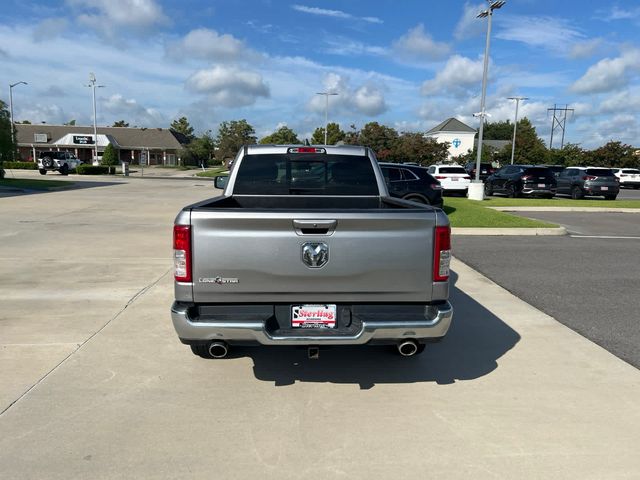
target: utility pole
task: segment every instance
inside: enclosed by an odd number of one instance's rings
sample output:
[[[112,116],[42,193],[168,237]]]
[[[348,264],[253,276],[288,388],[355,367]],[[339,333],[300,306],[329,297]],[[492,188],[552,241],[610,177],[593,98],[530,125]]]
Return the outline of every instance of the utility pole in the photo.
[[[9,85],[10,95],[10,117],[11,139],[12,150],[11,157],[12,161],[16,161],[15,154],[17,149],[15,144],[15,140],[14,129],[15,129],[14,124],[13,103],[12,90],[14,87],[21,84],[28,85],[27,82],[21,81]],[[35,155],[34,158],[35,161]]]
[[[328,125],[328,112],[329,100],[329,96],[334,96],[338,95],[338,93],[332,92],[317,92],[316,94],[320,95],[324,95],[326,97],[325,116],[325,121],[324,144],[327,145]]]
[[[553,108],[549,108],[548,111],[553,111],[552,127],[550,139],[549,149],[553,149],[553,142],[554,132],[557,127],[562,131],[561,144],[561,150],[564,145],[564,141],[566,125],[567,113],[568,111],[573,113],[574,109],[568,108],[568,105],[561,107],[555,104]]]
[[[514,161],[515,150],[516,138],[517,128],[518,116],[518,112],[519,102],[528,99],[528,97],[509,97],[510,100],[516,100],[516,107],[515,114],[514,129],[512,143],[511,165],[513,165]]]
[[[94,158],[92,163],[98,162],[98,149],[97,126],[96,111],[96,107],[95,88],[104,88],[106,85],[96,85],[96,78],[93,72],[90,72],[89,77],[89,85],[84,85],[92,89],[93,111],[94,142]]]

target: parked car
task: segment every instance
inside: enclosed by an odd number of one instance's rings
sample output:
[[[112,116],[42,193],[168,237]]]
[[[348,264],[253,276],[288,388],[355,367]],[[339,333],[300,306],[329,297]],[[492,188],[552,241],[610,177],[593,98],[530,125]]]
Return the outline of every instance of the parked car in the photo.
[[[564,166],[560,165],[544,165],[548,168],[553,172],[556,179],[565,168]]]
[[[439,208],[443,208],[442,188],[441,183],[431,175],[428,172],[427,168],[408,164],[386,163],[379,163],[390,195],[393,197],[400,198],[434,206]]]
[[[433,165],[428,168],[428,173],[432,175],[435,179],[439,181],[442,186],[444,193],[466,193],[468,189],[471,180],[470,176],[462,166],[452,165]]]
[[[552,171],[545,166],[517,165],[509,165],[502,168],[486,179],[484,187],[485,195],[490,196],[496,193],[503,194],[513,198],[523,196],[540,196],[548,198],[552,198],[556,192],[556,179]]]
[[[613,173],[619,180],[619,184],[620,188],[628,187],[629,188],[640,189],[640,170],[631,168],[623,168],[621,169],[612,169]]]
[[[603,196],[608,200],[615,200],[619,192],[620,182],[611,169],[594,167],[569,167],[562,172],[557,180],[557,194],[569,195],[574,199],[580,199],[586,196]]]
[[[64,151],[45,151],[38,154],[38,168],[41,175],[45,175],[49,171],[58,171],[63,175],[67,175],[72,170],[82,163],[73,153]]]
[[[492,175],[495,171],[494,167],[489,163],[481,163],[480,166],[480,177],[479,175],[480,180],[484,181],[488,176]],[[465,171],[469,174],[472,180],[475,180],[476,174],[476,162],[469,162],[464,167]]]

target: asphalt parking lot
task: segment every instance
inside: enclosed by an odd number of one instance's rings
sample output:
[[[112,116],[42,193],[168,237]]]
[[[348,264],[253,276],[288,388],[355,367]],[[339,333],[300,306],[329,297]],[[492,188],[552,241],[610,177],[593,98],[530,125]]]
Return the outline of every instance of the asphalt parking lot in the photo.
[[[634,200],[640,199],[640,189],[633,189],[623,188],[622,190],[621,188],[619,195],[618,194],[618,199],[622,200],[627,199],[636,199]]]
[[[308,360],[302,349],[239,349],[224,361],[208,361],[195,356],[177,340],[168,314],[173,294],[171,272],[171,225],[180,207],[211,196],[210,181],[122,179],[67,191],[0,198],[0,289],[3,301],[0,311],[0,462],[3,478],[37,479],[108,478],[312,478],[632,478],[640,469],[637,447],[640,442],[640,375],[639,371],[455,259],[451,301],[455,309],[454,323],[446,340],[407,360],[381,349],[351,348],[322,351],[319,361]],[[101,183],[94,180],[70,177],[73,181]]]
[[[636,367],[640,367],[640,291],[638,287],[640,275],[640,213],[623,213],[530,212],[520,215],[562,225],[567,229],[568,235],[560,237],[455,237],[454,254],[463,261],[513,293]]]

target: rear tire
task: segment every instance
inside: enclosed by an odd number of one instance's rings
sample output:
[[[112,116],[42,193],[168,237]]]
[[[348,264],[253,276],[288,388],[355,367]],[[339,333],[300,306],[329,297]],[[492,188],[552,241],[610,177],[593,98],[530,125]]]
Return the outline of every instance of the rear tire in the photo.
[[[486,196],[493,196],[493,189],[491,184],[489,183],[485,183],[484,188],[485,197]]]
[[[422,197],[418,196],[410,196],[403,199],[408,200],[418,203],[420,203],[426,205],[430,205],[429,201],[426,199]]]
[[[575,200],[579,200],[583,198],[584,197],[584,193],[580,187],[578,186],[574,186],[571,190],[571,198]]]
[[[39,169],[39,173],[42,175],[46,175],[47,171],[46,169]]]
[[[60,169],[60,174],[67,176],[69,172],[69,168],[67,164],[64,164]]]
[[[605,200],[616,200],[617,196],[618,195],[605,195]]]
[[[507,189],[507,196],[510,198],[517,198],[519,195],[519,193],[515,185],[516,184],[510,184]]]

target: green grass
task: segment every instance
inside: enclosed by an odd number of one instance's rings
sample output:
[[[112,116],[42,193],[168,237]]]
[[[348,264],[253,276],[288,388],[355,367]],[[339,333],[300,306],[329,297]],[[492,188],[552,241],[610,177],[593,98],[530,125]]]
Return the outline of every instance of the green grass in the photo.
[[[228,173],[228,169],[225,167],[217,167],[204,172],[200,172],[195,175],[201,177],[213,177],[224,174],[224,173]]]
[[[52,190],[64,188],[74,185],[74,182],[69,181],[47,180],[17,179],[9,179],[5,178],[5,179],[0,180],[0,187],[6,187],[22,189],[39,190]]]
[[[640,208],[640,200],[615,200],[615,201],[600,199],[592,199],[574,200],[566,198],[554,198],[550,199],[530,198],[515,198],[489,197],[482,202],[483,206],[497,207],[528,206],[563,207],[593,207],[616,208]]]
[[[557,225],[520,217],[486,208],[486,202],[480,202],[463,198],[445,197],[444,211],[449,217],[452,227],[472,227],[476,228],[480,227],[491,228],[550,228],[557,227]]]

